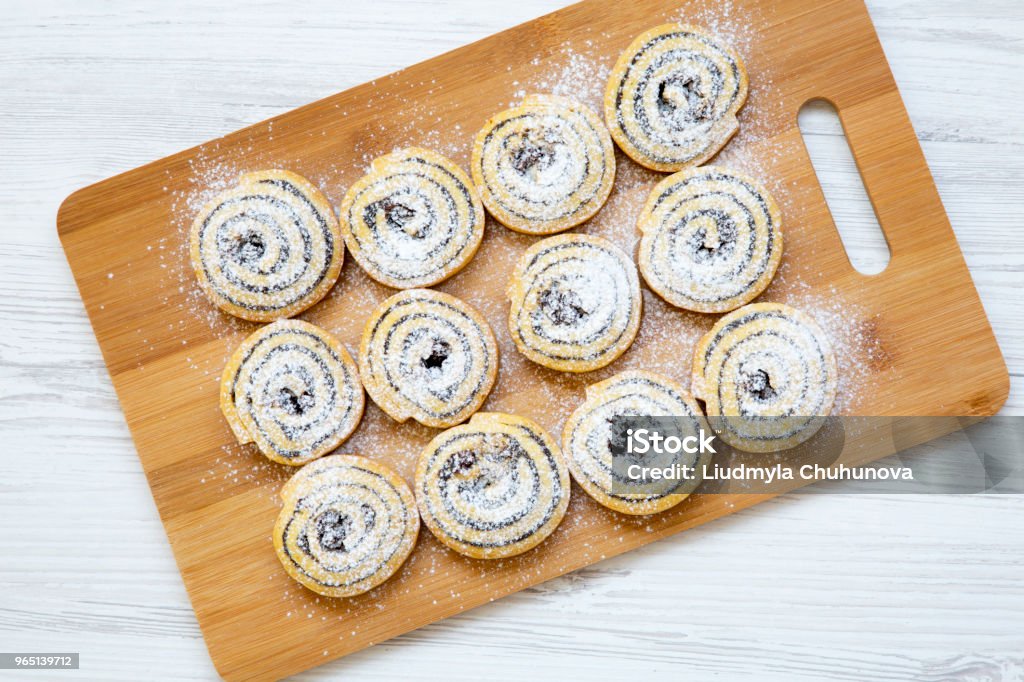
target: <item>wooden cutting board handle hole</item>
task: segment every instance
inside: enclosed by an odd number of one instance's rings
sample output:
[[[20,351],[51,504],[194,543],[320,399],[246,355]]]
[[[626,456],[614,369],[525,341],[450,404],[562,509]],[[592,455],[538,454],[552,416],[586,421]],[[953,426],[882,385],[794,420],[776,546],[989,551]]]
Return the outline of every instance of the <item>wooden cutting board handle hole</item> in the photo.
[[[851,266],[860,273],[866,275],[877,275],[885,270],[890,260],[890,248],[851,148],[837,110],[831,102],[818,98],[807,101],[799,110],[798,123],[802,138],[834,225],[838,233]]]

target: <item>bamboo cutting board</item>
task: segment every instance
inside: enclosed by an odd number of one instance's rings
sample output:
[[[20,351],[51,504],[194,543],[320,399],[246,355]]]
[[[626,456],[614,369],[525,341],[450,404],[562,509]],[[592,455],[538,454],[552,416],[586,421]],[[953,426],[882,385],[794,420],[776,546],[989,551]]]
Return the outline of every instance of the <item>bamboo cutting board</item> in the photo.
[[[225,679],[273,679],[291,674],[763,500],[766,496],[696,495],[672,510],[650,518],[627,518],[601,509],[575,487],[567,519],[548,541],[520,558],[494,563],[470,560],[444,549],[424,530],[409,562],[393,579],[367,595],[343,601],[319,597],[287,579],[274,554],[269,533],[280,504],[276,494],[292,470],[269,462],[251,448],[235,445],[217,404],[218,377],[229,353],[256,326],[223,316],[198,293],[184,247],[189,222],[203,199],[245,171],[273,167],[292,169],[317,182],[335,204],[373,157],[410,144],[433,148],[466,167],[473,134],[490,115],[533,91],[575,95],[599,110],[606,71],[636,34],[671,19],[707,26],[731,41],[747,62],[752,94],[740,116],[741,132],[715,161],[756,175],[772,189],[783,210],[786,251],[781,272],[761,300],[789,301],[818,317],[838,348],[843,379],[839,411],[850,414],[986,415],[996,413],[1008,394],[1007,372],[866,10],[859,0],[701,1],[589,0],[418,65],[78,191],[63,203],[57,219],[59,233],[101,347],[213,661]],[[609,367],[587,375],[566,375],[534,366],[515,352],[505,326],[504,286],[517,255],[537,239],[512,233],[490,220],[482,249],[467,269],[438,288],[470,301],[489,319],[502,347],[500,383],[483,409],[530,415],[557,435],[566,416],[582,401],[585,386],[628,368],[652,368],[686,383],[693,344],[716,318],[672,310],[646,290],[644,323],[634,347]],[[835,103],[893,256],[885,272],[868,278],[851,269],[795,123],[800,106],[816,97]],[[350,259],[331,295],[301,316],[336,333],[354,352],[366,314],[391,291],[369,280]],[[415,457],[436,431],[411,423],[396,425],[369,403],[363,424],[340,451],[381,458],[411,480]],[[620,155],[616,188],[606,208],[580,230],[605,236],[632,251],[636,214],[659,174],[643,170]],[[882,444],[870,456],[890,454]]]

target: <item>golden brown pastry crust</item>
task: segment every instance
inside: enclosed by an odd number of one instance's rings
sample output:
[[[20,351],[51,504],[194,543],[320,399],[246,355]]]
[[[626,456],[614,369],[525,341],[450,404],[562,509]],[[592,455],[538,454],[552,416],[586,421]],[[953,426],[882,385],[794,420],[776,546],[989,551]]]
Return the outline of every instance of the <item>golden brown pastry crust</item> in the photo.
[[[222,374],[220,396],[221,408],[239,443],[254,442],[265,456],[274,461],[295,466],[304,464],[334,449],[348,438],[358,425],[363,413],[365,399],[356,364],[341,343],[323,329],[301,320],[281,320],[261,328],[247,338],[232,355]]]
[[[281,496],[284,503],[273,530],[273,541],[278,557],[289,576],[312,591],[328,597],[349,597],[364,593],[386,581],[400,568],[412,551],[417,540],[420,522],[413,495],[404,481],[393,470],[379,462],[355,455],[333,455],[304,466],[282,487]]]
[[[267,170],[242,174],[237,186],[221,193],[204,206],[194,220],[190,234],[190,258],[202,290],[218,307],[230,314],[250,321],[265,322],[294,316],[321,300],[336,282],[344,262],[344,249],[337,220],[327,198],[305,178],[284,170]]]
[[[703,164],[714,156],[738,130],[737,113],[746,101],[748,90],[748,77],[741,57],[719,38],[698,27],[679,24],[664,24],[651,29],[637,37],[621,55],[610,73],[605,92],[605,118],[612,137],[621,149],[639,164],[658,171],[671,172]]]
[[[489,213],[502,224],[516,231],[536,235],[553,234],[583,223],[598,212],[611,194],[615,173],[614,148],[609,134],[598,116],[587,107],[571,99],[548,95],[530,95],[518,106],[501,112],[491,117],[477,135],[474,143],[471,169],[476,186]]]
[[[517,555],[536,547],[553,532],[567,511],[570,493],[569,474],[556,442],[541,426],[526,418],[500,413],[476,413],[469,422],[443,432],[433,439],[420,456],[416,472],[414,490],[424,523],[439,541],[457,552],[473,558],[498,559]]]
[[[458,298],[434,290],[413,289],[391,296],[373,311],[365,325],[359,352],[360,373],[368,394],[384,412],[400,423],[412,418],[424,425],[440,428],[450,427],[463,422],[479,409],[494,386],[499,366],[499,351],[493,332],[481,314]]]
[[[517,349],[530,360],[556,370],[572,372],[586,372],[606,366],[624,353],[635,339],[641,322],[642,300],[636,268],[628,256],[608,240],[584,234],[566,234],[547,238],[533,245],[521,256],[511,278],[507,294],[510,301],[509,330]]]
[[[734,447],[749,452],[773,452],[794,447],[815,435],[831,412],[837,392],[838,370],[831,344],[823,331],[809,315],[787,305],[778,303],[761,303],[745,306],[722,317],[697,345],[693,359],[692,390],[695,397],[704,401],[709,422],[723,440]]]
[[[631,370],[620,373],[586,388],[586,400],[570,416],[563,429],[562,443],[564,455],[573,478],[593,499],[609,509],[632,515],[645,515],[664,511],[682,502],[700,481],[701,458],[681,453],[678,463],[694,467],[699,475],[691,480],[681,480],[670,492],[636,487],[637,492],[629,492],[628,481],[614,481],[612,456],[610,448],[611,420],[617,417],[677,417],[688,434],[711,433],[702,412],[692,396],[677,382],[654,372]]]
[[[465,172],[449,159],[430,150],[412,147],[391,153],[373,160],[368,173],[351,186],[345,195],[339,210],[341,231],[350,254],[372,279],[391,287],[401,289],[433,286],[449,278],[466,266],[477,252],[484,233],[485,215],[477,190]]]
[[[749,303],[769,285],[781,262],[783,247],[780,212],[774,200],[764,187],[748,176],[716,166],[705,166],[671,174],[654,187],[637,223],[642,234],[638,252],[638,268],[648,286],[671,305],[703,313],[724,313]]]

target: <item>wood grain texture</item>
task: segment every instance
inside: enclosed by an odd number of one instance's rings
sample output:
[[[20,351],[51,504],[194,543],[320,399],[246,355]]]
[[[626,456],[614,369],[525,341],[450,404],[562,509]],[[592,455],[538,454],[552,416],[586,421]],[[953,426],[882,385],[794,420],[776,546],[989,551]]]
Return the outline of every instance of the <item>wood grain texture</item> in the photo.
[[[1010,563],[1021,546],[1010,500],[822,500],[776,501],[741,522],[721,523],[598,567],[459,619],[400,639],[401,657],[370,650],[322,672],[387,678],[417,659],[426,669],[471,678],[492,663],[513,667],[526,650],[548,676],[571,670],[665,670],[676,664],[707,673],[853,678],[875,673],[906,680],[922,670],[967,673],[1013,667],[1002,653],[1021,651],[1010,625],[1021,595],[998,577],[1008,563],[980,561],[978,551],[995,547]],[[118,414],[77,302],[48,232],[31,228],[34,215],[43,223],[64,188],[83,183],[62,173],[68,158],[63,150],[31,159],[33,167],[55,164],[37,187],[8,195],[12,218],[4,232],[18,236],[4,247],[6,306],[12,333],[3,356],[5,384],[13,387],[3,402],[4,433],[17,448],[46,455],[13,471],[4,499],[14,509],[36,510],[31,533],[5,526],[26,565],[4,569],[4,622],[15,642],[91,642],[94,676],[137,678],[157,645],[172,652],[161,669],[169,676],[202,677],[210,673],[158,527],[140,515],[150,508]],[[977,196],[1014,196],[1012,186],[971,153],[978,141],[939,139],[959,122],[949,106],[923,110],[916,121],[956,225],[957,208],[969,228],[959,233],[1012,365],[1020,354],[1011,286],[1020,276],[1001,254],[1018,234],[999,227],[1010,223]],[[189,140],[176,134],[177,116],[161,113],[157,103],[137,136],[102,132],[64,145],[82,155],[79,165],[95,179],[115,169],[103,147],[119,150],[116,159],[148,159],[154,139],[175,149]],[[929,51],[942,24],[906,4],[882,10],[898,33],[908,16],[921,18],[920,33],[896,43]],[[648,607],[673,634],[636,622],[636,596],[626,575],[663,586],[672,596]],[[78,556],[91,579],[84,582],[31,538],[40,531],[54,538],[61,553]],[[78,510],[103,509],[113,520],[79,519],[68,537],[66,517],[46,513],[42,498]],[[907,542],[919,558],[899,563],[904,585],[870,578],[905,553],[890,548]],[[781,546],[799,549],[759,566],[757,585],[778,593],[769,600],[757,598],[745,557],[774,557]],[[886,612],[922,626],[912,638],[892,638],[890,627],[866,614]],[[909,71],[921,99],[935,98],[929,73],[942,65],[937,49],[924,73]],[[822,519],[838,519],[865,530],[849,544],[807,514]],[[99,548],[112,524],[124,541],[117,566]],[[875,607],[835,609],[831,595],[845,595],[851,603],[870,591]],[[708,587],[706,593],[673,592],[677,571]],[[97,110],[117,117],[115,98],[96,92]],[[258,22],[235,29],[241,37],[274,30]],[[813,605],[782,616],[771,605],[784,602]],[[154,38],[160,29],[129,18],[126,25]],[[536,605],[555,604],[537,635]],[[942,42],[969,45],[978,39],[964,30]],[[296,103],[284,92],[268,95],[280,110]],[[963,631],[952,640],[946,616],[955,612]],[[633,624],[627,638],[614,634],[624,619]],[[1005,155],[1005,168],[1017,162],[1006,148],[986,151]],[[1013,118],[1005,118],[1002,136],[1013,139]],[[909,530],[891,529],[884,520],[896,516]],[[71,22],[121,21],[118,17],[84,17]],[[997,610],[1007,617],[998,628],[988,617]],[[471,655],[486,641],[488,659]],[[44,449],[37,430],[53,433]],[[857,560],[842,568],[838,558],[855,556]],[[992,24],[987,35],[998,35],[1004,26]],[[580,615],[594,626],[579,629]],[[941,533],[934,520],[949,519]],[[462,32],[452,46],[473,36]],[[156,78],[152,93],[166,87]],[[926,565],[944,568],[932,576]],[[47,125],[45,110],[36,126]],[[13,142],[30,139],[23,131]],[[230,469],[216,475],[230,480]]]
[[[434,137],[466,136],[516,93],[516,85],[549,73],[564,47],[610,61],[644,28],[680,13],[676,3],[595,1],[582,4],[76,192],[60,208],[57,225],[216,668],[225,679],[276,679],[359,649],[764,500],[763,496],[696,495],[668,513],[637,520],[609,513],[577,494],[567,520],[550,540],[525,556],[497,563],[465,560],[425,538],[398,575],[372,593],[347,600],[326,600],[298,588],[283,576],[267,543],[267,531],[279,507],[274,495],[290,471],[264,465],[252,449],[236,449],[210,395],[227,347],[235,345],[255,327],[214,316],[191,294],[180,244],[194,205],[212,181],[265,167],[294,169],[334,194],[357,179],[361,161]],[[992,414],[1002,406],[1009,389],[1006,370],[864,7],[855,2],[747,3],[732,8],[751,32],[741,49],[754,82],[773,86],[753,93],[741,124],[752,133],[734,143],[735,150],[780,184],[787,217],[787,268],[767,297],[790,302],[800,295],[843,299],[844,324],[870,337],[873,355],[859,358],[868,388],[847,384],[847,412],[857,414]],[[680,378],[696,334],[704,333],[712,319],[671,310],[648,295],[646,326],[657,330],[637,340],[627,361],[585,376],[569,377],[525,363],[504,345],[501,382],[484,409],[527,415],[558,434],[566,407],[577,403],[586,385],[627,367],[658,368]],[[802,103],[819,96],[834,103],[894,256],[884,274],[866,279],[851,270],[794,124]],[[440,287],[476,305],[500,331],[509,266],[532,240],[492,225],[479,254],[464,271]],[[354,344],[371,309],[388,293],[350,266],[327,301],[303,315]],[[343,450],[387,460],[409,479],[416,456],[434,432],[412,424],[392,425],[374,411]],[[615,198],[586,228],[633,247],[637,204],[659,176],[621,162]],[[204,486],[205,471],[226,456],[260,471],[229,486]],[[572,86],[587,98],[603,84],[596,74],[582,74]],[[444,149],[465,165],[465,145]],[[308,618],[288,621],[288,614],[302,610]],[[706,11],[695,2],[683,14]]]

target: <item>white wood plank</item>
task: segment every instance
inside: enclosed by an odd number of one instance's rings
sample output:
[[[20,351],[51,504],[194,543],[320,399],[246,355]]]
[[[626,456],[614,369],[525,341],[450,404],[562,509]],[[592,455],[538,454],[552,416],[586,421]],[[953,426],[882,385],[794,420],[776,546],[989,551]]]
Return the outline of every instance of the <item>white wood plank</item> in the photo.
[[[0,27],[0,179],[0,323],[0,437],[4,445],[0,500],[0,629],[6,650],[73,650],[82,652],[82,670],[60,679],[208,679],[215,677],[106,373],[54,231],[55,208],[76,188],[491,34],[561,6],[561,0],[520,0],[512,4],[383,0],[312,3],[303,7],[276,0],[234,12],[197,0],[185,3],[10,3]],[[394,679],[415,670],[422,678],[465,680],[519,675],[542,679],[637,677],[653,674],[731,679],[1024,679],[1024,588],[1018,578],[1024,555],[1024,501],[1014,497],[800,496],[777,500],[321,667],[300,679]],[[1014,378],[1007,412],[1024,413],[1024,325],[1021,304],[1024,119],[1018,114],[1024,104],[1024,8],[1015,1],[877,0],[868,4],[949,214]]]

